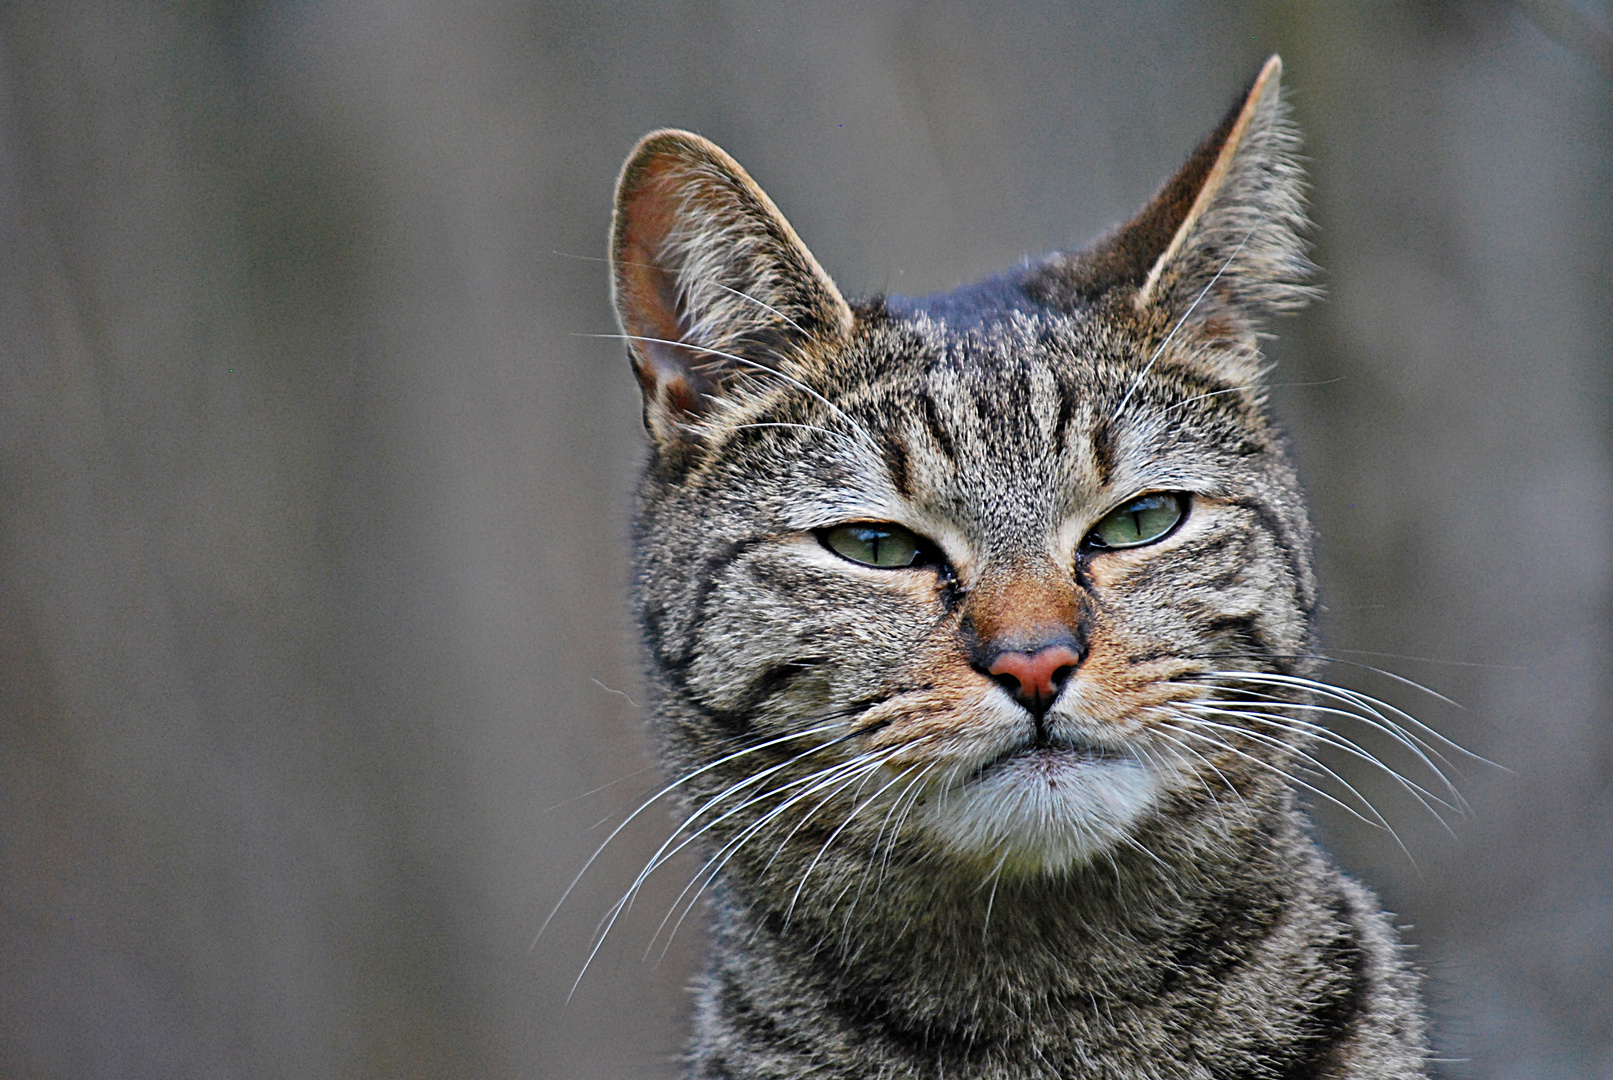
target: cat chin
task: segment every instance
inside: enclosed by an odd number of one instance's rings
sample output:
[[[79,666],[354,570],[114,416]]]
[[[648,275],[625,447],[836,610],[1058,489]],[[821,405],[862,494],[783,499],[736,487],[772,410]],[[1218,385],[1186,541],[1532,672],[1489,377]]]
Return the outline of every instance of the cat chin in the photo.
[[[926,800],[915,816],[919,826],[944,852],[995,871],[1029,874],[1055,874],[1087,861],[1124,842],[1138,823],[1157,803],[1163,787],[1158,774],[1134,756],[1067,750],[1030,750],[993,763],[986,771],[966,773],[956,784]]]

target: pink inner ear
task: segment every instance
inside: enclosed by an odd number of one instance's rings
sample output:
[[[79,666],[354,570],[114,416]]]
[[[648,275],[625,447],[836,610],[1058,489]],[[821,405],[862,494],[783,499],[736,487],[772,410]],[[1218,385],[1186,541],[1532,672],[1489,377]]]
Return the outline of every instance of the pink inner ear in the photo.
[[[688,328],[682,312],[675,271],[663,264],[666,241],[676,223],[681,202],[673,175],[677,162],[663,156],[648,160],[637,172],[619,204],[619,237],[616,259],[618,305],[625,332],[637,339],[630,342],[635,372],[646,396],[677,413],[704,412],[704,395],[708,387],[699,370],[702,355],[698,350],[667,343],[687,340]]]

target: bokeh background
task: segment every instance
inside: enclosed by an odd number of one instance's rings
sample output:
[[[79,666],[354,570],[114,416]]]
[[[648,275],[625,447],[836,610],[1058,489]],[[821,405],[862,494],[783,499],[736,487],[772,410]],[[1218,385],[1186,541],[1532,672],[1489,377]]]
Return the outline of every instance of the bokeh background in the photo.
[[[1442,1076],[1580,1079],[1613,1075],[1613,696],[1613,12],[1602,0],[1007,4],[334,0],[32,0],[0,6],[0,1075],[8,1078],[673,1077],[700,936],[688,926],[660,965],[639,956],[693,863],[672,867],[609,941],[567,1005],[596,922],[670,826],[659,810],[619,837],[534,945],[543,918],[612,823],[654,789],[626,591],[626,523],[641,449],[635,388],[613,331],[602,256],[614,172],[636,137],[654,126],[683,125],[716,139],[750,167],[848,293],[923,293],[1089,238],[1133,211],[1210,127],[1268,53],[1280,50],[1309,154],[1327,301],[1277,327],[1275,393],[1314,503],[1330,647],[1439,690],[1463,709],[1347,664],[1333,676],[1389,698],[1505,768],[1465,766],[1472,812],[1450,831],[1359,763],[1334,762],[1391,819],[1408,851],[1325,803],[1317,808],[1325,841],[1396,910],[1429,976]]]

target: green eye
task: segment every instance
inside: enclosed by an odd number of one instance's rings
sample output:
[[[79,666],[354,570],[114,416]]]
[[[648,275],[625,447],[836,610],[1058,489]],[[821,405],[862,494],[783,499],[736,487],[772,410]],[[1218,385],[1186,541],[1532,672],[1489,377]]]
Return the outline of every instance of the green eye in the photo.
[[[823,543],[837,554],[851,561],[872,567],[885,568],[903,568],[911,566],[916,562],[924,546],[919,537],[901,526],[891,523],[853,523],[834,527],[821,534]]]
[[[1107,549],[1136,547],[1156,541],[1166,535],[1185,516],[1186,498],[1179,493],[1152,493],[1135,498],[1112,511],[1098,522],[1086,539],[1088,547]]]

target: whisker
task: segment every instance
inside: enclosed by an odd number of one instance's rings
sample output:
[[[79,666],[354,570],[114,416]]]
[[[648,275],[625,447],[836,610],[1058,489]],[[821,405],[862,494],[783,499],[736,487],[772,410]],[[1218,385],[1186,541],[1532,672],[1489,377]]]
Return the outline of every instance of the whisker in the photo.
[[[1385,712],[1391,713],[1448,748],[1464,756],[1487,765],[1502,767],[1463,747],[1407,712],[1368,694],[1348,688],[1303,677],[1256,671],[1214,671],[1194,674],[1193,678],[1227,678],[1241,681],[1293,687],[1308,690],[1332,699],[1355,704],[1386,723],[1399,727]]]
[[[763,875],[770,868],[788,844],[790,840],[805,824],[828,800],[827,799],[823,802],[814,807],[803,816],[790,831],[782,842],[778,846],[763,868]],[[883,766],[890,756],[903,747],[890,747],[891,753],[886,756],[886,758],[877,763],[876,768]],[[779,816],[775,814],[770,816],[770,819]],[[749,837],[747,835],[744,839],[748,841]],[[767,823],[765,822],[759,822],[759,825]],[[780,812],[784,809],[788,809],[788,807],[783,807]],[[733,856],[730,853],[730,858]],[[718,868],[720,871],[721,867]]]
[[[1261,384],[1255,383],[1251,383],[1196,395],[1185,399],[1163,410],[1161,416],[1165,415],[1199,401],[1218,396],[1229,394],[1240,393],[1257,388]]]
[[[748,798],[679,840],[679,836],[705,811],[745,788],[750,787],[809,756],[829,747],[832,743],[808,751],[728,786],[687,817],[664,843],[641,872],[633,887],[637,888],[645,878],[704,834],[756,803],[850,765],[854,765],[869,758],[870,754],[859,755],[848,762],[836,763]]]
[[[1256,231],[1266,223],[1263,216],[1239,242],[1214,275],[1179,318],[1138,375],[1111,415],[1111,419],[1118,419],[1128,402],[1150,372],[1157,361],[1176,334],[1219,280]]]
[[[804,336],[810,336],[806,330],[784,313],[749,294],[716,281],[708,281],[713,285],[745,300],[778,317]],[[611,263],[613,260],[597,256],[588,256],[551,249],[552,254],[579,260],[604,263]],[[617,265],[656,269],[661,269],[653,263],[625,260],[615,260]]]
[[[587,791],[563,800],[544,809],[542,813],[549,813],[561,808],[590,797],[642,774],[653,770],[657,767],[653,765],[647,765]]]
[[[851,823],[860,812],[901,779],[900,775],[882,786],[871,796],[856,805],[837,828],[833,830],[804,872],[787,908],[784,921],[787,926],[800,895],[813,871],[835,840]]]
[[[719,288],[752,303],[782,320],[805,337],[811,337],[809,333],[791,318],[774,307],[747,293],[716,281],[710,281],[709,284],[714,284]]]
[[[631,813],[613,830],[586,861],[564,891],[541,925],[532,943],[533,948],[563,904],[589,869],[615,837],[642,813],[665,796],[685,783],[726,763],[773,746],[830,730],[841,725],[836,721],[789,733],[720,757],[692,771],[663,787]]]
[[[774,428],[794,428],[814,432],[833,438],[851,442],[844,434],[813,425],[787,422],[752,422],[734,426],[734,430]]]
[[[804,383],[772,367],[738,355],[683,341],[641,335],[621,334],[577,334],[582,337],[611,339],[663,344],[683,348],[732,361],[778,378],[818,401],[847,423],[850,428],[866,442],[867,446],[877,454],[879,450],[878,444],[864,428],[825,396]]]
[[[893,809],[898,811],[894,826],[890,831],[881,863],[880,879],[876,884],[876,896],[888,870],[890,861],[894,853],[894,848],[909,815],[923,794],[922,782],[928,774],[938,766],[940,762],[931,762],[914,779],[898,798]]]
[[[1488,662],[1463,661],[1386,652],[1333,647],[1330,651],[1335,652],[1456,667],[1517,672],[1525,672],[1531,669],[1526,665],[1497,664]],[[1396,677],[1395,673],[1375,668],[1368,669],[1390,677]]]
[[[982,925],[982,940],[986,939],[997,890],[1000,883],[1001,874],[1012,848],[1005,847],[1003,853],[990,875],[991,889],[985,914]]]
[[[1117,837],[1121,842],[1151,859],[1165,873],[1165,877],[1161,880],[1171,891],[1180,896],[1172,879],[1174,869],[1165,862],[1151,849],[1134,836],[1126,832],[1120,832]]]
[[[1249,658],[1298,659],[1313,660],[1365,670],[1400,683],[1434,698],[1442,703],[1466,712],[1466,706],[1423,684],[1392,671],[1364,663],[1331,656],[1321,652],[1284,654],[1276,653],[1223,653],[1201,654],[1198,658],[1205,659],[1228,658],[1245,659]],[[1428,663],[1444,663],[1457,666],[1478,667],[1499,667],[1503,670],[1508,670],[1505,666],[1477,664],[1455,661],[1443,661],[1428,659]],[[1362,655],[1394,656],[1394,654],[1366,653],[1358,650],[1332,650],[1339,652],[1355,652]],[[1397,658],[1413,660],[1424,659],[1406,656]],[[1511,668],[1511,670],[1527,670],[1522,668]]]
[[[1245,811],[1249,810],[1248,804],[1236,787],[1209,758],[1187,746],[1162,730],[1155,728],[1152,732],[1156,737],[1163,738],[1179,750],[1199,760],[1218,776],[1227,789],[1231,791],[1243,806]],[[1216,798],[1206,779],[1199,777],[1211,801],[1219,808],[1223,804]]]
[[[1395,780],[1450,832],[1455,835],[1441,814],[1430,804],[1430,800],[1455,813],[1464,813],[1462,807],[1443,800],[1347,739],[1317,725],[1305,724],[1309,730],[1300,729],[1296,734],[1303,734],[1374,765]],[[1320,768],[1325,768],[1313,756],[1274,737],[1242,727],[1216,724],[1217,728],[1238,732],[1261,739],[1271,745],[1285,747]],[[1233,719],[1243,719],[1271,723],[1270,717],[1215,708],[1213,713]],[[1273,724],[1280,730],[1296,730]],[[1344,783],[1336,774],[1328,770],[1330,774]]]
[[[568,994],[568,1002],[618,919],[630,909],[633,901],[648,876],[708,829],[736,813],[747,804],[743,803],[687,837],[674,847],[673,842],[696,817],[736,792],[766,778],[824,747],[817,747],[727,787],[710,799],[681,823],[668,840],[664,842],[626,891],[607,911],[596,928],[593,946]]]
[[[773,854],[762,868],[762,876],[766,875],[797,833],[806,825],[822,806],[830,802],[839,791],[835,791],[802,817],[786,835],[775,849]],[[869,775],[875,771],[899,751],[900,747],[891,747],[884,750],[871,753],[865,757],[872,758],[884,754],[875,764]]]
[[[849,920],[862,900],[870,875],[875,878],[874,897],[878,896],[885,877],[898,835],[907,813],[904,803],[919,787],[925,776],[940,763],[933,761],[921,767],[915,765],[904,771],[902,777],[918,769],[917,775],[912,778],[892,802],[870,847],[871,866],[878,866],[877,874],[864,873],[860,876],[858,893],[844,917],[843,924],[849,927]],[[879,853],[883,841],[884,855]],[[884,839],[889,829],[889,841]],[[895,817],[895,828],[891,826]]]
[[[1191,729],[1202,722],[1193,718],[1178,715],[1172,718],[1173,728],[1185,736],[1198,738],[1270,771],[1290,782],[1334,804],[1369,826],[1383,829],[1392,837],[1415,868],[1416,862],[1395,831],[1374,805],[1324,766],[1320,766],[1359,798],[1373,816],[1369,818],[1353,807],[1327,792],[1259,758],[1233,746],[1223,739]],[[1176,722],[1187,723],[1188,727],[1176,726]]]
[[[854,780],[859,772],[867,768],[866,763],[835,766],[789,785],[784,785],[752,800],[749,806],[804,782],[811,784],[805,790],[764,814],[761,818],[742,829],[738,836],[724,844],[691,878],[677,896],[652,935],[643,957],[647,959],[662,931],[681,905],[683,909],[676,921],[656,962],[661,963],[670,947],[677,931],[698,902],[700,897],[730,860],[748,841],[789,808],[829,786]],[[696,890],[686,905],[682,902],[692,889]]]
[[[1245,697],[1229,697],[1225,699],[1200,699],[1205,702],[1219,700],[1227,704],[1236,704],[1246,708],[1277,709],[1291,709],[1341,717],[1359,722],[1380,733],[1418,758],[1442,783],[1457,805],[1452,808],[1466,814],[1471,811],[1460,791],[1438,765],[1443,766],[1462,776],[1461,771],[1435,747],[1397,725],[1391,725],[1369,716],[1328,706],[1294,702],[1268,695],[1257,694],[1258,701]],[[1254,692],[1229,687],[1221,689],[1248,696]],[[1322,730],[1331,730],[1316,724]],[[1430,755],[1440,763],[1435,764]]]
[[[1263,385],[1268,389],[1299,387],[1315,387],[1331,385],[1343,381],[1343,376],[1332,379],[1317,381],[1274,383],[1250,383],[1196,395],[1175,404],[1162,411],[1162,416],[1198,401],[1217,396],[1242,392],[1255,389]]]
[[[673,936],[696,904],[700,896],[741,848],[775,820],[799,803],[827,788],[834,788],[827,797],[809,810],[791,831],[790,837],[839,792],[866,774],[870,774],[882,766],[889,755],[874,752],[808,778],[817,782],[768,812],[742,830],[740,834],[723,846],[696,874],[675,901],[667,916],[668,920],[690,888],[699,885],[672,929]],[[773,791],[773,795],[787,789],[788,785]],[[778,853],[766,865],[771,866]],[[879,758],[870,763],[868,758]]]

